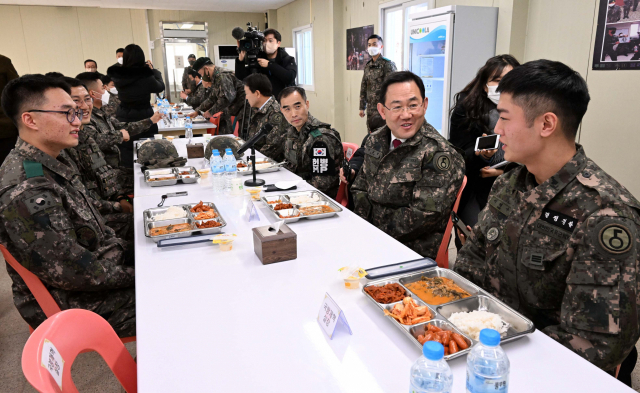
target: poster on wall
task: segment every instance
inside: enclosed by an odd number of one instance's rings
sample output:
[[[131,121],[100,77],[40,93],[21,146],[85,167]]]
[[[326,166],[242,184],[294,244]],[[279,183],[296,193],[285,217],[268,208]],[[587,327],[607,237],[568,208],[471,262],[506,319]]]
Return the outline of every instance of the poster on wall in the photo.
[[[367,51],[367,43],[368,37],[374,34],[374,25],[370,25],[356,28],[347,29],[346,41],[347,55],[347,70],[364,70],[366,64],[371,58]]]
[[[640,0],[600,0],[599,4],[598,23],[596,35],[592,70],[627,70],[640,69],[640,10],[639,6]]]

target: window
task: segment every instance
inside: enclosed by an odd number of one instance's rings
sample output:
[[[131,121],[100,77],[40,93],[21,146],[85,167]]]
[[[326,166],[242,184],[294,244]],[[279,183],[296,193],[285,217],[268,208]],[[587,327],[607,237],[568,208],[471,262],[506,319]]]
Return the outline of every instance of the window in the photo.
[[[297,79],[297,84],[305,89],[305,90],[314,91],[314,80],[313,57],[313,46],[312,25],[308,25],[293,29],[293,36],[295,49],[297,57],[296,59],[298,68]]]

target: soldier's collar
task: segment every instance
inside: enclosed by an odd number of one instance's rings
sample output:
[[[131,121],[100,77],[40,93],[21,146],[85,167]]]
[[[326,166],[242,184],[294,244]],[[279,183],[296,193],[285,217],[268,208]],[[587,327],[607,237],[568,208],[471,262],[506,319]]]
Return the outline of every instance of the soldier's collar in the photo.
[[[92,114],[99,115],[101,117],[103,117],[107,114],[101,109],[103,108],[98,108],[94,106],[92,109]]]
[[[262,106],[258,109],[258,112],[262,113],[266,113],[271,104],[274,99],[272,95],[268,100],[264,102]]]
[[[64,150],[61,151],[57,159],[52,157],[36,147],[19,138],[15,148],[24,159],[31,161],[37,162],[69,181],[71,181],[75,174],[75,169],[70,160],[67,154]]]
[[[588,163],[588,160],[581,145],[576,144],[576,154],[555,174],[537,187],[533,187],[531,190],[523,192],[523,197],[529,203],[541,206],[545,205],[552,199],[582,172]],[[525,168],[526,172],[525,185],[529,180],[535,185],[535,177]]]

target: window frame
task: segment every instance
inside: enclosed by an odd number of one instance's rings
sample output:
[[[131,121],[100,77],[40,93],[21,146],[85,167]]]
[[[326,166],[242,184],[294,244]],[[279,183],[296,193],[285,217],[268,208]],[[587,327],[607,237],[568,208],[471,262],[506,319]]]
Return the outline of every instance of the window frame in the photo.
[[[314,54],[314,44],[313,40],[314,36],[313,31],[313,24],[307,24],[309,25],[300,26],[292,29],[292,34],[293,46],[296,52],[297,64],[298,71],[296,77],[296,84],[301,87],[305,89],[305,91],[315,91],[315,77]],[[311,84],[301,84],[299,80],[300,72],[305,69],[300,65],[304,60],[305,52],[298,47],[297,34],[304,34],[309,31],[311,38],[310,52],[311,70]]]

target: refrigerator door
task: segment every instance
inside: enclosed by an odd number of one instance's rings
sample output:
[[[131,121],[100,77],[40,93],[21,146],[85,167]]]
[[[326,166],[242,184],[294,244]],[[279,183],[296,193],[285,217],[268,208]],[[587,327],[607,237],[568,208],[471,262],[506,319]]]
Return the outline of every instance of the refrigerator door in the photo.
[[[425,86],[425,93],[428,103],[425,119],[446,138],[448,138],[448,128],[451,69],[453,13],[412,20],[409,24],[409,69],[414,73],[420,76]]]

